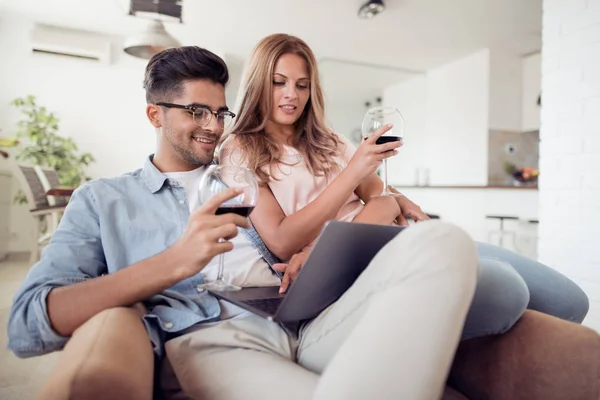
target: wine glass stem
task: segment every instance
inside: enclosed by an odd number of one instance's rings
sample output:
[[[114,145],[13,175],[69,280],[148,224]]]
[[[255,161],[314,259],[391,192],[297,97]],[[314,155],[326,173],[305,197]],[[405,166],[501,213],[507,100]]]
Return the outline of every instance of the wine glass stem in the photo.
[[[219,256],[218,272],[217,279],[218,282],[222,282],[224,281],[223,277],[224,271],[224,253],[221,253]]]
[[[385,159],[383,161],[383,193],[387,193],[388,191],[388,178],[387,171],[388,173],[387,162],[389,160]]]

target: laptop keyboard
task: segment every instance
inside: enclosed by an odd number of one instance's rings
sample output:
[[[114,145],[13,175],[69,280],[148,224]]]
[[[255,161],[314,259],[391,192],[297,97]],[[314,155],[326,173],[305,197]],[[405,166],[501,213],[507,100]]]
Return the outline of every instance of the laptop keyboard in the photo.
[[[261,299],[249,300],[243,301],[244,303],[261,310],[269,314],[274,315],[282,302],[284,298],[273,298],[269,299]]]

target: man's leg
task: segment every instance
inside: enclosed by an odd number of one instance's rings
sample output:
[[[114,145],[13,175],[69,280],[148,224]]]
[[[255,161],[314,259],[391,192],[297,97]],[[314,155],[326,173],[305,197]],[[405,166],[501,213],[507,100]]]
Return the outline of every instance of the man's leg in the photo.
[[[477,257],[474,243],[461,229],[440,222],[428,221],[409,228],[401,233],[381,250],[351,288],[333,305],[303,329],[298,354],[299,363],[322,375],[316,390],[316,398],[338,398],[351,399],[376,398],[395,398],[423,400],[440,398],[449,369],[475,289],[477,274]]]
[[[120,399],[142,400],[152,398],[154,355],[151,343],[141,318],[146,311],[140,303],[131,308],[120,307],[104,310],[88,320],[75,331],[62,352],[58,362],[36,398],[40,400],[57,399],[91,400],[112,398]]]
[[[319,376],[292,362],[295,346],[287,334],[279,325],[249,313],[245,313],[240,316],[224,321],[211,324],[167,342],[166,351],[169,364],[165,369],[162,380],[167,399],[183,399],[187,398],[219,400],[253,399],[262,400],[298,399],[302,400],[311,399]],[[181,388],[183,393],[173,390],[178,384]]]

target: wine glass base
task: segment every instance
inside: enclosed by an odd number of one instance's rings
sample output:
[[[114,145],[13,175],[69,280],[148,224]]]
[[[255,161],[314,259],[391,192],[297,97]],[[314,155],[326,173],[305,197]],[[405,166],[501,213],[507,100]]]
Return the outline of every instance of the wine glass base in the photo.
[[[206,283],[202,285],[199,285],[199,287],[206,290],[215,291],[237,291],[241,290],[241,287],[235,285],[229,284],[223,281],[216,281],[214,282]]]
[[[385,191],[381,193],[373,196],[372,197],[372,198],[381,197],[385,197],[389,196],[396,197],[402,197],[403,195],[399,193],[395,193],[390,191]]]

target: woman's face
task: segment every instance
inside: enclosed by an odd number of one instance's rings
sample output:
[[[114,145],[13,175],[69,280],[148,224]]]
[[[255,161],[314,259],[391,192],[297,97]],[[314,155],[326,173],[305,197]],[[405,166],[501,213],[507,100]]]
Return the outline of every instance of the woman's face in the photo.
[[[277,61],[275,65],[273,77],[273,89],[272,94],[273,106],[269,120],[279,125],[293,125],[301,116],[310,96],[310,82],[308,70],[305,60],[301,56],[294,54],[283,54]]]

